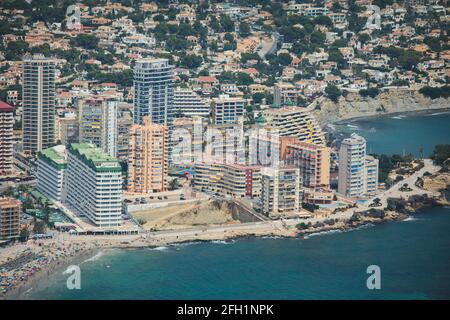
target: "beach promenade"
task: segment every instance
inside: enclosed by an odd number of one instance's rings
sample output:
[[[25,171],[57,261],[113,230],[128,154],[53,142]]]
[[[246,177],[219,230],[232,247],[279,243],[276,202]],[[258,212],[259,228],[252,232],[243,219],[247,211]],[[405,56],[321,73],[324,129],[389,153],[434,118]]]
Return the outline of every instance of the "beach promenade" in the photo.
[[[423,168],[412,174],[394,185],[389,189],[381,192],[364,203],[348,209],[324,216],[316,216],[308,218],[295,218],[223,225],[215,225],[173,230],[141,232],[137,235],[95,235],[70,235],[66,233],[55,232],[53,239],[31,240],[24,244],[18,244],[1,249],[0,262],[0,282],[2,286],[0,292],[0,298],[16,297],[18,292],[22,294],[31,281],[47,276],[57,267],[67,266],[73,260],[77,261],[82,256],[93,255],[101,249],[114,248],[138,248],[164,246],[177,243],[197,241],[227,240],[238,237],[255,236],[269,236],[294,237],[298,235],[296,226],[301,223],[313,225],[331,219],[338,221],[342,227],[355,213],[365,211],[371,208],[369,206],[375,198],[379,198],[382,205],[376,208],[386,208],[388,198],[407,198],[414,195],[422,195],[437,196],[439,195],[419,188],[415,184],[416,180],[427,172],[434,175],[441,167],[434,165],[430,159],[425,159]],[[411,191],[402,191],[398,190],[406,183]],[[332,228],[334,226],[326,226],[324,230]],[[315,230],[319,232],[323,230]]]

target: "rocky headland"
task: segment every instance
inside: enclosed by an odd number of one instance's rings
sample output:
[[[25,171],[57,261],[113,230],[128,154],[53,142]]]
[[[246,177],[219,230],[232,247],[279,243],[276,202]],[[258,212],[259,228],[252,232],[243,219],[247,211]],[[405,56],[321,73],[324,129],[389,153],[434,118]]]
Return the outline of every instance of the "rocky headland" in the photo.
[[[328,99],[323,99],[316,107],[313,113],[316,118],[322,125],[357,118],[379,116],[390,114],[425,111],[444,109],[450,109],[450,98],[443,98],[431,99],[424,96],[417,90],[406,88],[394,88],[380,92],[375,98],[367,97],[363,97],[357,92],[349,92],[339,98],[338,102],[336,103]]]

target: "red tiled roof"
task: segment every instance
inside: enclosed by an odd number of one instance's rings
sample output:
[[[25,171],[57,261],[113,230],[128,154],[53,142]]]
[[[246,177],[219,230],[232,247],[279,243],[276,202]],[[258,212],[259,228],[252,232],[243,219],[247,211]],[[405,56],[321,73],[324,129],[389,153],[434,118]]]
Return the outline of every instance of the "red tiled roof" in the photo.
[[[0,112],[9,112],[13,111],[13,107],[6,103],[2,101],[0,101]]]
[[[211,76],[199,76],[197,79],[198,82],[212,82],[210,83],[217,81],[217,79],[215,77]]]

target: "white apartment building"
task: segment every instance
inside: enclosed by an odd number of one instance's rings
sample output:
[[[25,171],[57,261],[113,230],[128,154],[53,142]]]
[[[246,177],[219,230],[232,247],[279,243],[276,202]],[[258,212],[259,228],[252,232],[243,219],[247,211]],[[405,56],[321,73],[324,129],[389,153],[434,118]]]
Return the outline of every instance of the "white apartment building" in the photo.
[[[283,108],[273,108],[262,111],[266,122],[264,126],[265,129],[271,132],[277,133],[281,136],[291,136],[296,138],[303,142],[312,143],[319,145],[325,145],[325,139],[323,131],[311,113],[304,108],[298,107],[285,107]]]
[[[377,193],[378,187],[379,161],[377,159],[373,157],[374,156],[366,155],[365,164],[365,194],[368,195],[374,195]]]
[[[13,131],[14,123],[14,114],[13,107],[1,101],[0,102],[0,175],[7,175],[13,172],[13,143],[14,135]]]
[[[232,164],[197,162],[195,165],[195,171],[194,188],[203,191],[209,190],[208,191],[238,198],[246,197],[251,198],[259,197],[261,190],[261,166],[251,166]]]
[[[92,97],[94,98],[83,99],[78,102],[79,116],[79,142],[86,143],[92,143],[112,157],[115,157],[117,153],[118,131],[118,100],[106,99],[98,97]]]
[[[208,117],[210,113],[210,103],[205,99],[199,96],[197,93],[190,89],[177,87],[174,91],[174,98],[173,102],[174,106],[174,111],[176,116],[181,115],[185,117],[199,116],[204,117]]]
[[[70,208],[78,214],[86,217],[97,226],[104,227],[108,227],[119,226],[122,221],[121,217],[122,203],[122,173],[121,166],[116,159],[108,155],[94,145],[86,143],[68,145],[68,155],[66,173],[66,179],[63,198]]]
[[[357,197],[361,197],[367,195],[375,194],[378,187],[378,160],[366,155],[366,140],[362,137],[356,134],[352,134],[351,137],[343,140],[339,152],[339,169],[338,192],[339,193],[350,198]]]
[[[151,123],[159,124],[163,124],[169,127],[169,133],[171,130],[172,122],[174,114],[174,107],[173,103],[174,91],[173,87],[174,75],[173,66],[169,64],[168,59],[143,58],[136,61],[134,72],[134,123],[141,124],[144,116],[150,117]]]
[[[204,141],[203,160],[212,162],[216,162],[230,164],[245,164],[245,158],[244,132],[243,123],[243,117],[237,118],[235,123],[221,124],[213,125],[215,124],[208,125],[204,134]]]
[[[235,95],[242,94],[242,93],[239,89],[236,84],[224,83],[222,84],[220,84],[220,91],[224,93],[225,94]]]
[[[65,145],[58,145],[44,150],[38,153],[37,168],[37,189],[43,194],[51,200],[57,201],[61,201],[62,193],[63,192],[64,176],[65,170],[67,166],[67,155]]]
[[[191,116],[193,117],[176,118],[173,123],[172,146],[172,157],[171,162],[174,164],[183,164],[188,165],[201,160],[202,159],[204,135],[204,123],[205,119],[199,116]]]
[[[269,216],[277,216],[299,212],[300,208],[301,181],[299,169],[294,167],[277,168],[267,167],[261,168],[261,194],[260,198],[261,202],[261,208],[263,213]]]
[[[299,90],[293,84],[289,83],[276,83],[273,88],[274,100],[274,104],[278,106],[289,105],[297,105],[297,101],[300,94]]]
[[[231,124],[237,122],[238,118],[244,116],[244,110],[245,100],[241,98],[231,97],[228,95],[220,95],[219,98],[213,98],[212,107],[212,116],[214,124]]]

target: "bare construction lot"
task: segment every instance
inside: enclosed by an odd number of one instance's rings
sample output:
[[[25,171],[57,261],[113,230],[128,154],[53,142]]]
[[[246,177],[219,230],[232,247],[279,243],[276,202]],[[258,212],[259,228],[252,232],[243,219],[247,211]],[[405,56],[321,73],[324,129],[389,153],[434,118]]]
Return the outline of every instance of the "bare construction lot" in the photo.
[[[217,200],[210,200],[206,201],[199,201],[192,203],[180,205],[173,205],[165,207],[146,210],[132,213],[133,217],[141,223],[146,230],[162,230],[181,229],[196,226],[205,226],[229,224],[235,224],[240,222],[232,218],[232,213],[228,204],[225,202]]]

